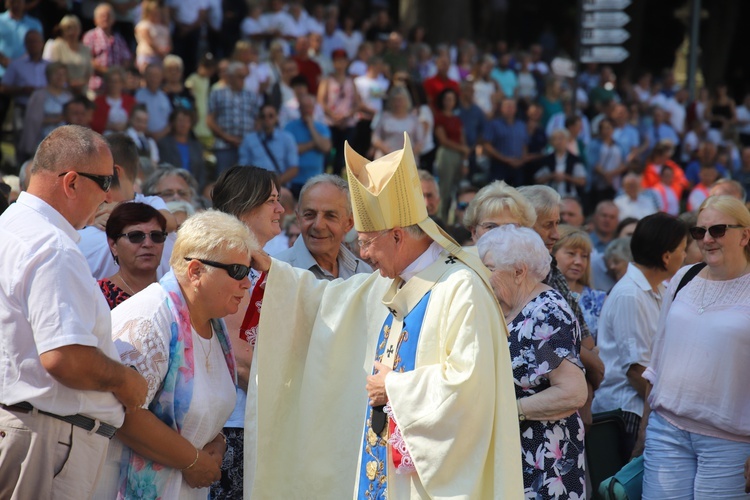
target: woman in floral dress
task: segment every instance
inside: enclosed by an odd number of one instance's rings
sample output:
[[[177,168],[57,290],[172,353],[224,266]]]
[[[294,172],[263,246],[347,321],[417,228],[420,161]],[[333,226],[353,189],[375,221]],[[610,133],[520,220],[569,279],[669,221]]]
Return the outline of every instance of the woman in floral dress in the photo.
[[[539,234],[527,228],[504,225],[488,231],[478,240],[479,255],[492,273],[490,281],[508,322],[510,351],[513,367],[521,436],[525,499],[585,499],[584,439],[583,424],[577,410],[586,403],[587,391],[583,367],[578,354],[580,347],[580,327],[563,296],[541,282],[549,271],[551,258]]]

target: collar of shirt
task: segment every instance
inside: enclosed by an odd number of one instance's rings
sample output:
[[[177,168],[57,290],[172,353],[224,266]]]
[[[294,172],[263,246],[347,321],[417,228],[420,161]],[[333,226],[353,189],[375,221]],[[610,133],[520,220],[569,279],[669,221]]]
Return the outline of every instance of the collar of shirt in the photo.
[[[324,269],[319,265],[306,246],[302,237],[300,235],[295,242],[292,247],[297,255],[297,262],[300,268],[311,270],[315,268],[327,277],[334,279],[333,274]],[[355,274],[359,265],[360,260],[356,258],[352,252],[347,249],[345,245],[341,244],[339,248],[339,253],[337,257],[337,261],[339,266],[339,277],[344,278],[347,273],[343,272],[345,269],[351,271],[351,274]]]
[[[44,217],[54,226],[61,230],[77,244],[81,237],[79,233],[75,229],[66,218],[45,201],[25,191],[19,195],[16,202],[29,208],[35,211]]]
[[[433,241],[426,251],[411,263],[400,275],[401,279],[405,282],[427,268],[437,260],[444,249],[436,242]]]
[[[625,276],[630,278],[638,287],[647,292],[653,293],[657,298],[661,298],[664,287],[661,283],[657,286],[657,290],[655,291],[644,275],[641,270],[632,263],[629,263]]]

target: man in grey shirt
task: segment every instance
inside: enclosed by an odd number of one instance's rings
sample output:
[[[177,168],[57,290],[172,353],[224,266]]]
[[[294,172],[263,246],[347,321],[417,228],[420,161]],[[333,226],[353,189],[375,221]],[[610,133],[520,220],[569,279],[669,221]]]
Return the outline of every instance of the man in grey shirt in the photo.
[[[297,239],[292,247],[274,257],[295,267],[309,270],[319,279],[332,280],[338,278],[346,279],[358,273],[372,273],[371,267],[351,252],[343,243],[345,236],[354,227],[348,185],[342,178],[328,174],[321,174],[308,180],[302,188],[296,214],[301,231],[301,238]]]

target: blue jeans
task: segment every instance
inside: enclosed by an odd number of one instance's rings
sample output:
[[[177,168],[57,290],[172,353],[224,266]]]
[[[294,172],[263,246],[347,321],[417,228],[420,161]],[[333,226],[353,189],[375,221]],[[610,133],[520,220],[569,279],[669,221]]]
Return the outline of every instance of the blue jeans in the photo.
[[[651,412],[648,424],[645,444],[644,463],[643,500],[694,499],[698,500],[733,499],[746,499],[750,496],[744,493],[745,480],[743,476],[744,464],[750,453],[750,444],[701,435],[682,430],[674,426],[656,413]]]

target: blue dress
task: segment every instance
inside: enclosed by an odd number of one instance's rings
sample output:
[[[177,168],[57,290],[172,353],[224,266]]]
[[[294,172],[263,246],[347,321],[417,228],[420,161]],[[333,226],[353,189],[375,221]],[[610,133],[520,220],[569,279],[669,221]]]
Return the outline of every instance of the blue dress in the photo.
[[[598,321],[601,313],[602,307],[607,295],[605,291],[595,290],[587,286],[584,286],[583,292],[579,294],[574,292],[573,295],[578,301],[582,311],[583,317],[593,338],[596,342],[598,329]]]

